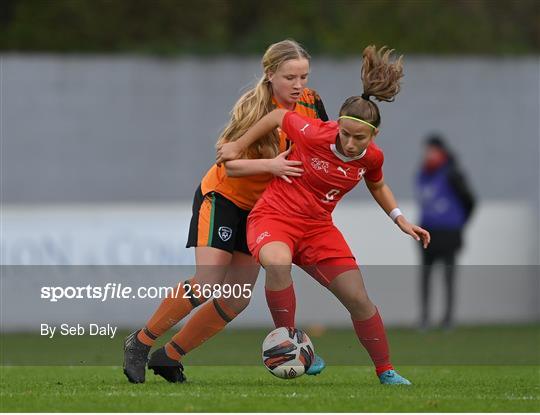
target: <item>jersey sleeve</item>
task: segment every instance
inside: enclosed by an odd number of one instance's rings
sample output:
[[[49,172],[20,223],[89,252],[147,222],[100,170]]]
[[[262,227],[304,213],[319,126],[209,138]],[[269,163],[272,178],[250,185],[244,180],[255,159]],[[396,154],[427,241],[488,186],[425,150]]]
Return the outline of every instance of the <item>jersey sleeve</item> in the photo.
[[[380,151],[379,151],[373,163],[373,167],[369,168],[364,177],[367,180],[374,183],[378,182],[383,179],[383,171],[382,167],[384,162],[384,154]]]
[[[304,116],[292,111],[288,111],[283,118],[281,129],[286,133],[287,137],[296,143],[305,143],[306,139],[308,139],[316,137],[322,122],[321,120]]]

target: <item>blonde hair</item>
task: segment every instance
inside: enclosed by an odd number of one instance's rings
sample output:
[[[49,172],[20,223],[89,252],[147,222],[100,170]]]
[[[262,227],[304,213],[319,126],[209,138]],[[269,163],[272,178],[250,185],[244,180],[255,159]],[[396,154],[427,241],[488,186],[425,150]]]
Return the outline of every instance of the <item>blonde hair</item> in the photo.
[[[378,127],[381,121],[380,112],[378,107],[375,102],[369,99],[371,95],[378,101],[392,102],[400,90],[400,81],[403,76],[403,66],[402,62],[403,56],[400,56],[392,62],[391,60],[393,49],[388,49],[385,45],[378,50],[375,46],[371,45],[364,49],[361,73],[361,78],[363,86],[363,92],[361,96],[354,96],[347,99],[341,107],[339,115],[351,116],[362,119]]]
[[[263,75],[259,80],[256,85],[241,96],[234,106],[230,114],[231,118],[221,134],[217,144],[234,141],[241,137],[247,130],[265,115],[274,109],[272,101],[272,86],[268,78],[270,74],[275,73],[284,62],[294,59],[305,59],[310,60],[309,54],[294,40],[288,39],[269,46],[262,58]],[[275,131],[260,139],[246,150],[244,157],[251,158],[274,158],[279,152],[279,139]]]

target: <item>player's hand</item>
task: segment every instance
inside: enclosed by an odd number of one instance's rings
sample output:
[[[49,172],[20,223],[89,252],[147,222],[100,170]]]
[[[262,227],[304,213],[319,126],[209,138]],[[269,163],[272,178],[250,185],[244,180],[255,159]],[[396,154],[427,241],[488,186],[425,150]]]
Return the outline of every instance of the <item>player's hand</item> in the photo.
[[[270,171],[273,175],[281,178],[287,182],[292,183],[288,176],[295,177],[300,177],[304,172],[303,168],[298,167],[302,165],[302,162],[300,161],[287,160],[286,157],[290,154],[291,148],[289,149],[281,153],[276,157],[269,161]]]
[[[237,159],[242,156],[243,150],[241,146],[236,142],[225,143],[220,145],[217,149],[216,154],[216,164],[219,166],[224,162]]]
[[[399,215],[396,220],[396,223],[401,230],[412,237],[417,241],[422,241],[423,248],[426,249],[430,242],[430,236],[429,232],[422,228],[414,224],[409,223],[403,215]]]

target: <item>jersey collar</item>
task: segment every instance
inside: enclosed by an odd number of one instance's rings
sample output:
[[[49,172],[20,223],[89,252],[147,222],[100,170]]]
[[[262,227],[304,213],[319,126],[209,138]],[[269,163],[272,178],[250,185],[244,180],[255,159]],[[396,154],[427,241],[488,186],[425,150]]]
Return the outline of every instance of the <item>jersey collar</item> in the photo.
[[[367,151],[367,147],[360,155],[353,157],[348,157],[339,152],[334,143],[333,142],[330,146],[331,151],[342,161],[345,162],[349,162],[354,161],[360,159],[364,157]]]
[[[286,109],[277,101],[273,95],[272,96],[272,104],[278,109]],[[295,105],[293,109],[288,111],[295,111],[297,104],[296,102]]]

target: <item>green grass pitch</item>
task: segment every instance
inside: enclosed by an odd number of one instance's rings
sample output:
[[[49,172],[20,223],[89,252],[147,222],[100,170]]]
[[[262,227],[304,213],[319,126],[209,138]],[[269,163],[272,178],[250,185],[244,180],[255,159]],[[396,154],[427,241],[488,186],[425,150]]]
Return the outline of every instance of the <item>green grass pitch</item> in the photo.
[[[122,335],[106,344],[95,344],[93,339],[79,339],[74,349],[73,337],[51,343],[48,349],[27,334],[6,334],[1,338],[2,356],[0,402],[0,411],[84,412],[400,412],[540,412],[540,331],[538,326],[460,328],[451,333],[435,332],[420,334],[412,330],[389,329],[389,337],[395,362],[400,372],[415,384],[411,387],[381,386],[351,330],[331,330],[321,337],[312,337],[317,350],[328,362],[328,368],[319,376],[285,380],[273,377],[260,363],[259,347],[266,330],[227,331],[188,356],[185,361],[188,383],[170,384],[148,372],[146,384],[132,385],[127,382],[120,368]],[[59,365],[62,354],[67,361],[63,366],[21,366],[24,357],[38,352],[43,353]],[[85,363],[75,362],[81,354],[89,358]]]
[[[2,411],[28,411],[153,412],[230,412],[345,412],[453,411],[458,412],[519,412],[540,410],[538,367],[512,367],[504,366],[478,367],[446,366],[402,367],[401,371],[415,383],[413,387],[391,387],[379,385],[370,367],[337,366],[328,368],[324,373],[316,377],[303,377],[293,380],[283,380],[273,377],[261,366],[219,367],[195,366],[189,369],[188,382],[184,384],[170,384],[150,373],[146,384],[132,385],[125,381],[120,367],[4,367],[1,375],[7,379],[2,391]]]

